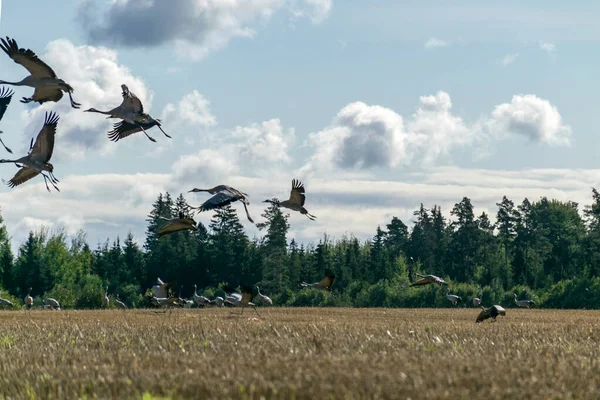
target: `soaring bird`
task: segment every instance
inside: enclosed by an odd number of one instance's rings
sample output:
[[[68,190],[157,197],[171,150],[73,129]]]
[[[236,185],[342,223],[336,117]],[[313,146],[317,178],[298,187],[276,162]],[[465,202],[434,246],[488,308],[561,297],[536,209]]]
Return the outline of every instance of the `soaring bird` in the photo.
[[[2,90],[0,90],[0,120],[2,119],[11,101],[12,97],[14,93],[12,90],[6,88],[2,88]],[[0,142],[9,153],[12,153],[12,150],[7,147],[4,143],[0,137]],[[4,132],[0,130],[0,135]]]
[[[322,290],[331,291],[331,287],[334,283],[335,279],[335,275],[333,273],[329,272],[328,272],[324,278],[319,282],[308,284],[310,283],[302,282],[301,281],[300,286],[304,288],[305,287]]]
[[[304,207],[306,199],[305,190],[304,185],[299,181],[293,178],[292,183],[292,187],[289,199],[282,202],[276,199],[272,200],[265,200],[264,202],[273,204],[280,207],[284,207],[292,210],[297,211],[306,216],[311,220],[315,220],[316,216],[309,214],[307,210]]]
[[[53,309],[60,310],[60,304],[56,299],[52,298],[48,298],[43,300],[43,303]]]
[[[497,316],[500,315],[505,316],[506,312],[504,308],[499,305],[494,305],[491,307],[486,309],[485,307],[481,306],[482,311],[480,313],[477,318],[475,322],[478,323],[490,318],[491,318],[495,321]]]
[[[80,108],[81,105],[73,100],[72,95],[74,90],[71,86],[61,79],[57,78],[55,72],[45,63],[30,49],[19,48],[15,40],[7,37],[6,39],[0,39],[0,48],[16,63],[20,64],[29,71],[30,75],[18,82],[0,81],[0,84],[4,84],[16,86],[28,86],[35,89],[32,97],[28,98],[23,97],[21,101],[23,103],[37,102],[41,104],[48,101],[57,102],[63,97],[63,92],[68,93],[72,108]]]
[[[411,286],[421,286],[429,284],[432,284],[447,285],[448,283],[442,279],[434,275],[422,275],[417,273],[416,275],[422,278],[418,280],[410,285]]]
[[[30,309],[32,307],[33,303],[33,298],[31,295],[32,288],[30,287],[28,291],[28,293],[24,300],[25,305],[27,309]]]
[[[248,195],[228,185],[219,185],[209,189],[203,189],[195,188],[189,191],[194,193],[201,192],[207,192],[214,195],[198,207],[189,207],[192,209],[196,209],[200,212],[224,207],[236,201],[242,202],[248,219],[251,223],[254,223],[253,219],[250,217],[247,206],[249,206]]]
[[[15,160],[1,159],[0,163],[15,163],[20,169],[12,179],[7,184],[11,189],[27,181],[40,174],[44,177],[47,190],[50,192],[48,180],[56,190],[60,191],[56,185],[59,181],[53,174],[54,167],[49,161],[52,155],[54,146],[56,130],[59,118],[56,114],[51,112],[46,114],[44,126],[38,134],[34,144],[30,148],[29,153],[25,156]],[[44,174],[45,170],[49,175]]]
[[[108,115],[108,118],[118,118],[123,121],[115,124],[112,131],[109,132],[109,138],[113,141],[117,141],[137,132],[143,131],[149,140],[156,142],[145,130],[157,125],[166,137],[172,138],[161,128],[160,120],[152,118],[149,114],[144,113],[143,105],[140,99],[132,92],[128,88],[125,84],[121,84],[123,101],[119,106],[108,111],[100,111],[92,107],[84,112],[93,112]]]
[[[157,232],[157,236],[161,237],[168,234],[184,230],[197,230],[195,219],[187,217],[180,210],[178,218],[169,219],[161,216],[160,219],[167,221],[167,224]]]
[[[264,305],[272,305],[273,303],[271,299],[267,296],[260,293],[260,290],[258,286],[257,287],[257,293],[259,302]]]
[[[518,295],[514,294],[514,300],[515,304],[519,307],[528,308],[528,309],[533,306],[535,306],[535,302],[532,300],[517,300],[517,296]]]

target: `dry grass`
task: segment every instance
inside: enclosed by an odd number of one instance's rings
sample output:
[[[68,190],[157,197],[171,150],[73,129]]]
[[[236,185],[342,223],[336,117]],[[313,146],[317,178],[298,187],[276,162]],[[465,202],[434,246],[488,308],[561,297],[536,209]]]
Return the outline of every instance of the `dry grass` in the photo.
[[[600,379],[600,328],[597,323],[598,311],[507,310],[508,316],[493,323],[474,324],[478,311],[474,309],[447,310],[429,309],[262,309],[261,320],[249,309],[241,316],[231,314],[229,309],[177,310],[170,315],[152,310],[128,310],[124,320],[123,311],[36,311],[0,312],[0,397],[17,399],[122,398],[219,398],[344,399],[363,398],[462,399],[597,398]]]

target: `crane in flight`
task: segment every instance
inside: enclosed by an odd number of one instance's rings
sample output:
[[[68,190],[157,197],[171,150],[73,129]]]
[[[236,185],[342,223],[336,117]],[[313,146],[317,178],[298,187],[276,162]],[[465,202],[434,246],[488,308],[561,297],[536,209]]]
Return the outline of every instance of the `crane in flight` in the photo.
[[[444,280],[434,275],[423,275],[416,273],[417,276],[421,278],[415,282],[410,285],[411,287],[414,286],[422,286],[430,284],[432,284],[447,285],[448,283]]]
[[[251,223],[254,223],[253,219],[250,217],[247,206],[249,205],[248,196],[247,194],[227,185],[219,185],[209,189],[205,189],[195,188],[189,191],[190,193],[207,192],[214,195],[201,205],[198,207],[189,207],[190,209],[194,209],[200,212],[222,208],[236,201],[240,201],[243,205],[248,219]]]
[[[0,91],[0,120],[2,119],[11,101],[14,91],[3,87]],[[12,154],[12,150],[5,145],[0,137],[0,143],[6,150],[8,152]],[[4,132],[0,130],[0,135]]]
[[[283,207],[299,212],[304,215],[306,215],[309,219],[314,221],[316,217],[308,212],[304,206],[306,200],[305,189],[303,184],[299,180],[293,179],[292,182],[292,187],[289,199],[281,202],[278,199],[266,200],[262,202],[270,203],[274,205],[279,207]]]
[[[301,282],[300,285],[301,287],[306,288],[304,287],[310,288],[328,291],[331,291],[331,287],[333,284],[335,280],[335,276],[333,273],[329,272],[326,275],[320,282],[312,283]]]

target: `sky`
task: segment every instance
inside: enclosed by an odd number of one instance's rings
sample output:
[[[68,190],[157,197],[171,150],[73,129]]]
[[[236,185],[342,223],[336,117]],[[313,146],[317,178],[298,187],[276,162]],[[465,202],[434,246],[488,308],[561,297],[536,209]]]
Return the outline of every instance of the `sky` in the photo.
[[[48,193],[40,176],[12,190],[0,184],[0,209],[15,248],[25,239],[29,231],[43,226],[73,234],[83,228],[91,245],[131,233],[143,243],[147,216],[158,193],[184,194],[191,205],[200,205],[209,195],[186,193],[193,188],[228,184],[250,194],[250,214],[260,222],[265,198],[288,198],[292,178],[300,179],[306,186],[306,209],[317,217],[316,222],[292,211],[289,236],[301,242],[318,241],[325,233],[335,238],[351,234],[366,240],[397,215],[410,227],[419,205],[440,205],[445,216],[465,196],[470,198],[478,215],[485,211],[494,219],[497,204],[505,195],[517,203],[546,197],[590,204],[592,186],[599,186],[600,170],[596,167],[599,120],[596,78],[600,55],[597,49],[600,33],[596,20],[600,7],[596,2],[528,1],[496,1],[458,0],[380,1],[338,0],[62,0],[60,8],[45,0],[4,0],[1,11],[0,36],[15,38],[20,46],[32,49],[75,89],[74,98],[83,109],[71,109],[66,95],[59,103],[23,104],[17,100],[32,93],[32,88],[19,87],[0,125],[3,140],[19,156],[26,153],[30,139],[39,133],[46,110],[60,114],[53,161],[61,192]],[[153,127],[154,144],[140,133],[114,143],[106,135],[115,121],[81,110],[92,107],[107,110],[121,103],[121,84],[126,84],[144,103],[145,111],[162,121],[169,138]],[[28,75],[25,69],[0,53],[0,80],[17,81]],[[262,235],[244,216],[241,204],[234,205],[250,237]],[[17,170],[14,165],[2,164],[0,176],[8,181]],[[207,224],[212,214],[202,212],[195,219]]]

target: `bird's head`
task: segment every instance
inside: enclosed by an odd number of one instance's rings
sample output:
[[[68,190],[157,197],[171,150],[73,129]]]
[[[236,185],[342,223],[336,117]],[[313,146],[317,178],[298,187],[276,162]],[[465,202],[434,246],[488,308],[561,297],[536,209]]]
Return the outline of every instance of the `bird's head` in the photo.
[[[272,199],[268,199],[263,201],[263,203],[268,203],[272,204],[276,206],[279,206],[280,204],[278,199],[274,198]]]
[[[94,108],[90,108],[86,110],[83,111],[86,112],[98,112],[98,110]]]
[[[126,95],[129,94],[129,90],[127,86],[124,84],[121,85],[122,91],[122,95]]]
[[[187,193],[207,192],[208,190],[209,189],[194,188]]]

